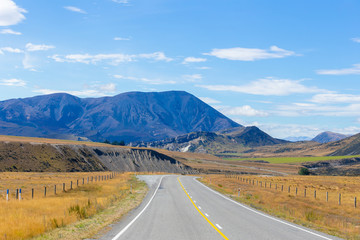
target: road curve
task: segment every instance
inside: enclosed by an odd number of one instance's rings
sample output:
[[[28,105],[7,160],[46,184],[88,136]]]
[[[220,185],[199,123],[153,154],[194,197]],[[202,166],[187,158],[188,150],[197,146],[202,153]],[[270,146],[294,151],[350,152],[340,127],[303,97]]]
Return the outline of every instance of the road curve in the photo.
[[[139,178],[146,181],[150,188],[150,190],[142,204],[137,209],[132,212],[123,220],[112,226],[112,230],[100,238],[104,240],[155,240],[170,239],[175,240],[194,239],[198,240],[227,239],[252,239],[256,240],[267,239],[287,239],[298,240],[311,239],[317,240],[340,239],[335,237],[311,230],[273,217],[236,202],[216,192],[197,181],[194,177],[184,176],[139,176]]]

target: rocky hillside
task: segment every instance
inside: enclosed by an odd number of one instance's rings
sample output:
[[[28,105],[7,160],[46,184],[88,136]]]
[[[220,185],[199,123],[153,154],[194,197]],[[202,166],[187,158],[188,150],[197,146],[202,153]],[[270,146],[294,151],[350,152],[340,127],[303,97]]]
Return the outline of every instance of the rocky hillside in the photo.
[[[252,147],[272,145],[287,143],[287,141],[273,138],[253,125],[252,127],[241,127],[233,128],[217,132],[194,132],[176,137],[158,141],[133,143],[134,146],[158,148],[166,149],[172,151],[206,153],[217,154],[227,152],[234,152],[245,147]]]
[[[319,134],[314,138],[311,140],[313,141],[321,143],[327,143],[329,142],[341,140],[350,136],[342,134],[339,133],[336,133],[328,131]]]
[[[114,97],[88,98],[83,99],[67,94],[61,93],[22,99],[14,99],[0,102],[0,134],[8,135],[55,138],[65,139],[102,141],[106,139],[112,141],[151,141],[169,138],[196,131],[215,131],[240,126],[219,112],[191,94],[181,91],[171,91],[167,92],[132,92],[120,94]]]
[[[68,171],[72,172],[77,171],[105,171],[103,170],[139,172],[144,171],[155,171],[175,173],[189,173],[194,171],[191,168],[185,165],[171,157],[153,150],[147,149],[139,149],[112,147],[60,144],[50,144],[22,142],[2,142],[0,144],[0,171],[18,171],[59,172]]]

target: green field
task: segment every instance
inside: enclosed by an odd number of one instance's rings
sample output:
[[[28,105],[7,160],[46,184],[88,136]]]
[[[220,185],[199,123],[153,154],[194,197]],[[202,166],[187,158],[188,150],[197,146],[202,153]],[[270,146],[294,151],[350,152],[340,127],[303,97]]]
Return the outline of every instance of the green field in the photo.
[[[224,160],[237,161],[257,161],[261,160],[266,161],[270,163],[299,163],[306,162],[321,161],[336,160],[349,158],[356,157],[360,157],[360,155],[354,155],[350,156],[330,156],[310,157],[285,157],[257,158],[224,158]]]

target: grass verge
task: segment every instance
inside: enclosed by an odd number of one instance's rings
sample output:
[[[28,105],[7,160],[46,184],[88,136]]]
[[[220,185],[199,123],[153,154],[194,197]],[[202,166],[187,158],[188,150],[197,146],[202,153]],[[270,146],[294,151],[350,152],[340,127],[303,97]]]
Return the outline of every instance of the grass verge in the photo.
[[[265,158],[267,157],[261,158],[226,158],[223,160],[238,161],[257,161],[261,160],[266,161],[270,163],[279,163],[277,164],[284,163],[299,163],[306,162],[321,161],[336,160],[350,158],[356,157],[360,157],[360,155],[354,155],[352,156],[329,156],[309,157],[287,157]]]
[[[360,208],[354,208],[353,202],[353,196],[360,195],[360,177],[334,177],[328,178],[311,176],[311,177],[298,176],[280,177],[241,176],[230,177],[222,175],[205,175],[200,181],[212,188],[230,197],[235,200],[272,215],[294,223],[336,236],[347,239],[360,239]],[[341,205],[338,205],[337,196],[340,191],[343,197]],[[316,198],[314,198],[314,189],[317,189],[317,193]],[[328,192],[329,198],[327,202],[325,192]],[[304,198],[304,189],[307,189],[307,194]],[[238,196],[238,190],[240,187],[240,196]],[[243,182],[241,178],[249,180]],[[270,190],[270,181],[273,187]],[[267,182],[267,188],[265,188],[265,182]],[[254,185],[251,183],[254,179]],[[290,193],[288,190],[290,185]]]
[[[93,183],[79,187],[69,191],[60,193],[56,195],[32,200],[25,200],[19,201],[15,200],[7,202],[3,200],[0,203],[0,239],[26,239],[30,238],[37,239],[80,239],[89,238],[109,224],[120,219],[126,213],[138,205],[146,194],[147,188],[145,184],[137,180],[133,174],[126,173],[118,175],[113,179],[106,181]],[[130,191],[130,186],[132,186],[132,194]]]

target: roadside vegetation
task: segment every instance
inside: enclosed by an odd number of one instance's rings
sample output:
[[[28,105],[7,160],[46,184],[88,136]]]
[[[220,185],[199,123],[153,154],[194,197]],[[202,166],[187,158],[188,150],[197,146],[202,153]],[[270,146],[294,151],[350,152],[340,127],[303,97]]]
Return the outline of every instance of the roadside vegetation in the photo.
[[[353,155],[351,156],[326,156],[306,157],[268,157],[270,158],[265,157],[261,158],[226,158],[223,160],[238,161],[266,161],[270,163],[278,164],[285,163],[297,163],[308,162],[321,161],[336,160],[350,158],[360,157],[360,155]]]
[[[295,223],[337,236],[348,239],[360,239],[360,205],[357,198],[355,207],[355,197],[360,197],[360,177],[307,176],[297,176],[275,177],[248,175],[206,175],[202,177],[201,181],[212,188],[227,195],[236,200],[273,215]]]
[[[107,225],[119,219],[128,211],[140,204],[147,191],[146,184],[138,181],[134,175],[130,173],[117,174],[112,178],[106,176],[113,174],[108,172],[97,172],[93,173],[0,173],[0,189],[1,193],[0,202],[0,239],[25,239],[29,238],[42,239],[81,239],[88,238],[95,234]],[[22,188],[22,195],[21,200],[16,199],[15,188]],[[10,189],[9,201],[6,201],[5,190]],[[62,191],[62,182],[66,183],[66,192]],[[48,192],[46,197],[44,197],[44,186],[47,186]],[[35,195],[32,200],[31,189],[34,189]],[[55,184],[59,186],[55,195],[54,188]],[[73,189],[70,189],[69,183],[73,181]],[[87,183],[88,176],[90,181]]]

